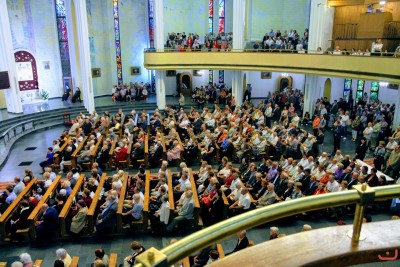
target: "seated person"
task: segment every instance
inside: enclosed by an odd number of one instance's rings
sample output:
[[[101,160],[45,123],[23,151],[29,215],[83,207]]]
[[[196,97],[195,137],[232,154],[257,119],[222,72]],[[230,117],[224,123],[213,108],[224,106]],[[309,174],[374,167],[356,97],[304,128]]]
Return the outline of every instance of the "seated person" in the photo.
[[[172,232],[172,231],[175,227],[177,225],[181,222],[182,222],[193,219],[194,207],[194,205],[193,194],[191,190],[189,190],[185,192],[185,198],[183,202],[182,209],[179,211],[180,212],[176,211],[178,216],[174,218],[166,228],[167,232]]]
[[[140,195],[136,193],[136,194],[133,195],[133,201],[134,201],[132,209],[127,212],[123,213],[122,214],[122,220],[124,225],[123,228],[130,228],[130,223],[133,221],[137,221],[141,219],[142,218],[143,208],[144,203],[140,197]]]

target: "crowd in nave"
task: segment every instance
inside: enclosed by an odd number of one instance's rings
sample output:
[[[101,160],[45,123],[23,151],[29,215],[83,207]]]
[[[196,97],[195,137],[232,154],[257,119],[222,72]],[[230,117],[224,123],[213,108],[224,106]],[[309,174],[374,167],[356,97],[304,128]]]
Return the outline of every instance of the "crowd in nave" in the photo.
[[[53,141],[40,165],[43,169],[42,177],[26,169],[23,179],[15,177],[13,185],[8,187],[0,196],[2,217],[7,219],[2,230],[3,235],[9,242],[21,241],[28,231],[35,232],[35,245],[43,245],[60,231],[73,241],[88,235],[104,240],[111,233],[135,232],[136,226],[141,225],[160,235],[174,234],[202,225],[207,227],[227,218],[258,208],[280,202],[321,194],[327,194],[350,189],[355,185],[365,183],[372,187],[397,182],[400,166],[400,128],[392,130],[393,106],[369,99],[366,95],[353,106],[344,99],[331,103],[325,98],[316,100],[313,113],[302,116],[303,96],[300,90],[288,88],[269,94],[264,100],[254,104],[248,87],[244,103],[240,107],[228,100],[219,99],[213,108],[196,109],[192,107],[187,113],[183,107],[167,107],[163,112],[157,109],[152,112],[132,110],[128,115],[120,109],[115,115],[108,112],[77,115],[70,129],[62,133],[59,139]],[[327,217],[339,220],[354,212],[353,206],[318,211],[301,215],[310,218]],[[340,145],[350,130],[358,149],[352,154],[342,154]],[[333,135],[334,151],[326,151],[325,135]],[[362,162],[369,150],[374,160],[374,168]],[[105,170],[116,171],[114,175],[106,175]],[[149,167],[158,170],[151,172]]]

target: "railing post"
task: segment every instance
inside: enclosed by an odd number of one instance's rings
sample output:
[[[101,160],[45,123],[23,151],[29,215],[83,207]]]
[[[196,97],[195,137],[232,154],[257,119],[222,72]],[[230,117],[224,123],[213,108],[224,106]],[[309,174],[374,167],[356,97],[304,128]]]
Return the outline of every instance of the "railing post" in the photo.
[[[360,196],[360,202],[356,204],[356,206],[353,224],[352,241],[352,243],[357,243],[360,239],[362,224],[364,216],[365,207],[372,204],[374,200],[375,196],[375,191],[365,183],[361,185],[356,185],[352,187],[357,190]]]
[[[165,254],[153,247],[152,247],[141,254],[136,257],[136,262],[135,267],[149,267],[153,266],[158,267],[167,267],[168,265],[167,261],[167,257]]]

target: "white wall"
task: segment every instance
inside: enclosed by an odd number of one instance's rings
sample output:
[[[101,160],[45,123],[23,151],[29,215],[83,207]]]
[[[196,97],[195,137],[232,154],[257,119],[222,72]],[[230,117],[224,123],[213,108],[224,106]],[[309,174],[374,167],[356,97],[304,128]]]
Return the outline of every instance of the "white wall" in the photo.
[[[344,78],[328,76],[318,76],[318,81],[317,86],[322,93],[323,96],[323,94],[325,83],[328,78],[331,79],[331,96],[330,101],[332,102],[335,100],[339,100],[342,96],[343,98],[344,81]]]
[[[273,72],[271,79],[261,79],[261,73],[257,71],[248,71],[246,77],[247,75],[247,83],[251,84],[253,89],[252,93],[252,97],[258,98],[262,98],[267,96],[269,92],[273,92],[277,89],[278,85],[278,80],[282,73],[277,72]],[[293,79],[292,89],[298,89],[303,90],[304,86],[305,78],[305,74],[300,74],[288,73]]]

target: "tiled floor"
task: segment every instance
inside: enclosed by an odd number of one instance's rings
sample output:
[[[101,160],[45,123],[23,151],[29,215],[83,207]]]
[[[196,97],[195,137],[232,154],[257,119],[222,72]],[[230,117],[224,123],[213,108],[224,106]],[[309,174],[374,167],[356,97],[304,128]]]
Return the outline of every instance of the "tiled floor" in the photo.
[[[113,238],[105,242],[96,242],[91,239],[83,239],[77,243],[65,242],[58,242],[42,249],[32,248],[27,242],[19,245],[4,245],[0,246],[0,261],[6,261],[10,263],[18,258],[18,255],[24,252],[28,252],[32,255],[33,259],[44,259],[43,267],[52,266],[56,257],[55,253],[56,249],[62,247],[66,249],[71,256],[80,256],[80,266],[88,266],[94,260],[94,249],[101,247],[108,253],[113,252],[119,255],[118,262],[122,264],[122,258],[130,254],[129,244],[134,240],[141,241],[146,248],[152,247],[161,248],[168,244],[172,237],[156,237],[142,233],[128,234],[124,237],[117,238]],[[35,175],[39,176],[40,171],[39,162],[44,159],[46,152],[46,148],[50,145],[52,140],[58,137],[65,128],[64,126],[59,126],[49,130],[36,132],[21,138],[13,147],[6,163],[0,171],[0,182],[11,181],[14,176],[22,176],[25,168],[31,169]],[[295,233],[300,231],[304,223],[310,224],[313,228],[317,228],[335,226],[337,222],[325,219],[315,220],[314,221],[306,220],[291,219],[291,220],[269,223],[265,225],[248,231],[248,238],[254,240],[255,244],[267,241],[269,233],[269,227],[273,226],[277,226],[281,229],[281,233],[290,234]],[[349,139],[342,141],[342,148],[343,154],[348,154],[353,155],[355,146]],[[236,237],[231,237],[222,241],[223,246],[225,251],[229,252],[235,247]],[[325,140],[326,145],[324,150],[328,152],[332,152],[332,133],[328,131]],[[373,221],[386,220],[390,219],[390,211],[373,215]],[[24,161],[32,161],[32,164],[26,167],[17,165]],[[346,223],[351,224],[352,218],[346,218]],[[25,150],[29,147],[38,147],[34,150]],[[387,265],[377,265],[380,266],[396,266],[397,265]],[[310,131],[310,125],[305,128]],[[134,173],[136,169],[128,172]],[[109,101],[105,99],[103,101]]]

